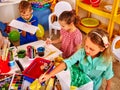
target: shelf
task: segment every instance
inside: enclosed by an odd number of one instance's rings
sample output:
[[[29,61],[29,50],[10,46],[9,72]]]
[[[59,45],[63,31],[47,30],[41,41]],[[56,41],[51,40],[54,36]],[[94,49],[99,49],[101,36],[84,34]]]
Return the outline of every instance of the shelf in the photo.
[[[111,39],[111,36],[112,38],[115,23],[120,24],[120,19],[119,21],[120,17],[120,12],[119,14],[120,9],[119,8],[120,0],[114,0],[112,4],[112,8],[111,12],[109,12],[105,11],[104,5],[105,6],[106,5],[110,5],[106,3],[108,2],[101,2],[100,6],[98,7],[93,7],[90,5],[84,3],[80,0],[76,0],[76,13],[78,16],[78,11],[79,7],[82,8],[82,9],[94,14],[104,17],[108,19],[109,19],[108,26],[107,25],[107,30]],[[86,33],[90,32],[87,30],[87,31],[84,29],[82,30],[82,28],[80,29],[83,31]],[[80,27],[79,25],[78,27]]]
[[[119,24],[120,24],[120,20],[117,19],[120,19],[120,14],[118,14],[114,19],[115,22]]]
[[[107,12],[103,11],[99,8],[95,7],[93,7],[90,5],[86,4],[82,2],[80,2],[76,4],[83,9],[95,14],[99,15],[106,18],[111,18],[111,14]]]

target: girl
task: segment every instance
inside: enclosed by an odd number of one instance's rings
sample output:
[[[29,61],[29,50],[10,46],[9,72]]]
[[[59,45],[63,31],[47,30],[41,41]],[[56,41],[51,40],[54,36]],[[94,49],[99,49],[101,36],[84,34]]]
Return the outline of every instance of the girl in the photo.
[[[32,12],[33,12],[31,4],[27,1],[21,1],[19,5],[20,17],[16,19],[18,20],[32,25],[37,26],[38,26],[38,21],[37,17],[33,16]],[[20,37],[20,45],[21,45],[35,41],[37,41],[37,39],[36,34],[32,34],[27,32],[23,30],[18,30],[21,32]]]
[[[79,61],[78,66],[82,72],[83,71],[86,74],[93,80],[94,86],[94,90],[99,90],[100,86],[101,86],[102,80],[104,77],[107,81],[107,83],[106,90],[110,90],[111,78],[112,78],[114,74],[113,75],[112,64],[112,58],[110,49],[110,45],[108,40],[109,38],[107,32],[106,32],[103,30],[99,29],[95,29],[88,33],[87,38],[86,36],[84,47],[78,50],[74,55],[69,58],[64,60],[64,62],[63,62],[58,66],[51,72],[48,74],[47,74],[44,76],[41,75],[41,77],[39,79],[40,82],[42,82],[46,80],[57,73],[61,71],[71,67],[73,65],[78,61]]]
[[[75,16],[75,11],[64,11],[59,17],[59,22],[61,26],[60,35],[59,39],[53,40],[53,41],[49,39],[46,40],[47,45],[48,44],[52,43],[53,44],[60,43],[61,41],[61,48],[60,48],[63,53],[63,58],[67,58],[71,56],[74,52],[78,50],[78,49],[81,45],[82,41],[82,35],[80,31],[75,25],[77,23],[78,19],[76,15]]]

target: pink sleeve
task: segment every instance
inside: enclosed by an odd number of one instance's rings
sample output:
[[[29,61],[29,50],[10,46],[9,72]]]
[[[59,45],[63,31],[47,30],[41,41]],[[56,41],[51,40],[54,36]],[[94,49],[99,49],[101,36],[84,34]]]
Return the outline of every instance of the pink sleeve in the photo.
[[[82,34],[78,29],[75,35],[75,38],[76,36],[74,43],[76,44],[74,45],[82,44]]]

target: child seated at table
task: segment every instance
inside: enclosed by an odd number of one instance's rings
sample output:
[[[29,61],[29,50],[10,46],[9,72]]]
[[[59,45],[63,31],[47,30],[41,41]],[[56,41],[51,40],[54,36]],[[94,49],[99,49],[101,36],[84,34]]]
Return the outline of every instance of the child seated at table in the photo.
[[[78,17],[76,15],[74,10],[70,11],[64,11],[59,17],[59,22],[61,26],[60,35],[60,37],[58,39],[54,40],[47,39],[46,42],[47,44],[51,43],[54,44],[62,42],[61,43],[61,48],[60,48],[63,53],[63,58],[67,58],[69,57],[74,53],[81,47],[82,39],[82,34],[78,28],[76,27],[77,21],[79,21]]]
[[[38,26],[38,21],[37,17],[33,16],[32,12],[33,14],[33,12],[31,4],[27,1],[21,1],[19,5],[20,18],[19,16],[18,18],[16,19],[22,22],[23,22],[36,26]],[[20,45],[21,45],[35,41],[37,41],[38,40],[36,36],[36,32],[35,34],[32,34],[23,30],[19,30],[20,32]]]

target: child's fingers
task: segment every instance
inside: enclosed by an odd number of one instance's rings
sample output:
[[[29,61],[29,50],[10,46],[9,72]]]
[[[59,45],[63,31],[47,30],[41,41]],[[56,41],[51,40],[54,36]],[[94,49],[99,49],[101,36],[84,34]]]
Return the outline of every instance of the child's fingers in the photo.
[[[39,82],[41,83],[49,79],[50,78],[49,75],[42,74],[39,78]]]
[[[46,43],[47,44],[51,44],[52,41],[50,41],[52,40],[47,38]]]

